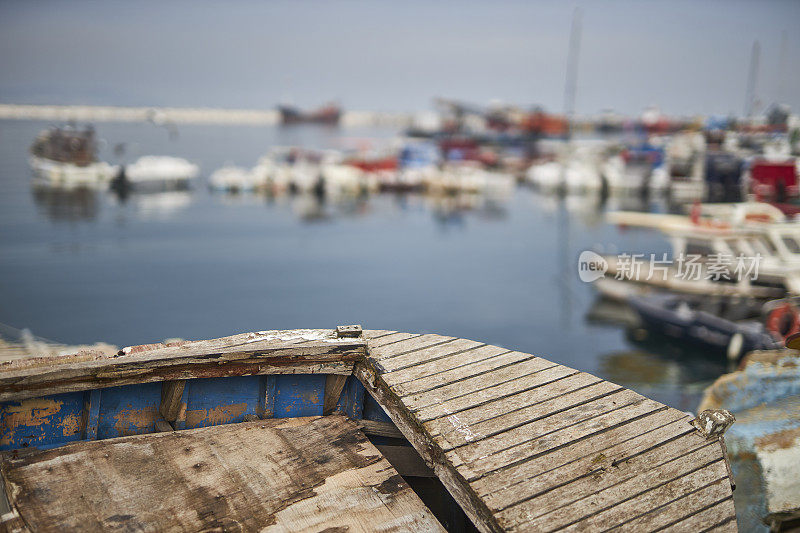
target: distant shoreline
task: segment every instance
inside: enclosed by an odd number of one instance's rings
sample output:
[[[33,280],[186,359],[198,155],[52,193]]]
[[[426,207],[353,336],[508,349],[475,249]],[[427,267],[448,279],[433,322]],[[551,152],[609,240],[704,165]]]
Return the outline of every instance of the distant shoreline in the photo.
[[[52,105],[0,104],[0,119],[21,120],[41,120],[95,122],[143,122],[170,123],[276,125],[280,123],[280,114],[274,110],[203,108],[146,107],[101,106],[83,105]],[[345,111],[340,122],[343,127],[376,126],[385,126],[408,127],[413,123],[414,116],[409,113],[397,113],[358,111]]]

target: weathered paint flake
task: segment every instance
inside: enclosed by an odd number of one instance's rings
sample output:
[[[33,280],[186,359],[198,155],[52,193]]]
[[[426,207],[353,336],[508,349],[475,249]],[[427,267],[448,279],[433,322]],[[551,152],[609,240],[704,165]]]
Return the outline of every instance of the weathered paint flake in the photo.
[[[225,424],[240,421],[247,410],[248,404],[244,402],[242,403],[227,405],[221,405],[214,408],[189,410],[186,411],[186,425],[191,428],[203,426]]]

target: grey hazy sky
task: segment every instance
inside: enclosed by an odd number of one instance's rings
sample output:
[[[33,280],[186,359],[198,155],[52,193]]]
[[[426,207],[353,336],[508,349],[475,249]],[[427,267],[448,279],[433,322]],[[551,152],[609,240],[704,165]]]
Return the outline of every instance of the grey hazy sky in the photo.
[[[635,114],[651,103],[677,114],[742,112],[750,53],[754,39],[761,42],[761,64],[758,94],[765,104],[781,99],[800,111],[800,1],[706,1],[520,2],[350,1],[346,2],[246,1],[221,2],[79,1],[63,2],[0,2],[0,101],[19,103],[62,103],[242,107],[269,108],[284,99],[303,105],[315,105],[334,97],[350,109],[411,110],[430,108],[432,96],[443,95],[485,103],[492,99],[562,110],[569,30],[574,6],[582,5],[583,27],[576,108],[579,113],[594,113],[607,108]],[[786,35],[784,79],[779,76],[783,31]]]

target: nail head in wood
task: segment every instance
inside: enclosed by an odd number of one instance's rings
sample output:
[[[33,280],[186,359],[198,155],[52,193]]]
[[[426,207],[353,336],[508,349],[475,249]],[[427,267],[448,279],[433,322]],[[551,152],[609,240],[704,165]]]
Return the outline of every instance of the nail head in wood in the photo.
[[[720,410],[706,410],[699,414],[691,423],[695,428],[707,438],[714,438],[722,436],[725,432],[735,421],[735,416],[727,410],[718,409]]]
[[[336,327],[336,333],[338,338],[351,338],[360,337],[362,334],[362,329],[361,325],[341,325]]]

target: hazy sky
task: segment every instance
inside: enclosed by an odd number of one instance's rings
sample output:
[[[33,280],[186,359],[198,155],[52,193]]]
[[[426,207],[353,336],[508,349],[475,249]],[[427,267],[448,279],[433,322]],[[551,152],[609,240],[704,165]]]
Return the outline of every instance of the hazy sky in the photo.
[[[755,39],[762,43],[758,95],[765,104],[781,99],[800,112],[800,1],[744,1],[484,2],[389,1],[351,2],[254,1],[208,2],[102,1],[12,2],[0,0],[0,101],[10,103],[64,103],[272,108],[278,101],[289,100],[301,105],[315,105],[334,98],[350,109],[399,110],[429,109],[434,95],[448,96],[484,103],[494,99],[528,105],[538,103],[552,110],[562,110],[568,41],[573,9],[581,5],[583,24],[576,106],[577,113],[595,113],[606,108],[635,114],[651,103],[677,114],[742,112],[751,48]],[[785,66],[780,77],[782,48]]]

